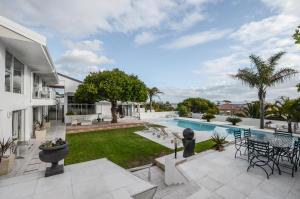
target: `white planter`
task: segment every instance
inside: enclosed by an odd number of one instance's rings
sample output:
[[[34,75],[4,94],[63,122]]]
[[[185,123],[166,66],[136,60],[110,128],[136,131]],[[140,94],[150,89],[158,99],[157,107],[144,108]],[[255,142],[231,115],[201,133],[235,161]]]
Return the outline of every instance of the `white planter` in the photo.
[[[50,122],[45,122],[44,125],[44,127],[48,129],[49,128],[51,127]]]
[[[12,153],[9,157],[5,158],[1,158],[0,169],[0,177],[1,175],[5,175],[7,174],[11,171],[12,171],[14,165],[15,155],[13,154]]]
[[[46,129],[41,129],[43,130],[37,130],[35,131],[36,141],[43,142],[45,141],[46,137]]]

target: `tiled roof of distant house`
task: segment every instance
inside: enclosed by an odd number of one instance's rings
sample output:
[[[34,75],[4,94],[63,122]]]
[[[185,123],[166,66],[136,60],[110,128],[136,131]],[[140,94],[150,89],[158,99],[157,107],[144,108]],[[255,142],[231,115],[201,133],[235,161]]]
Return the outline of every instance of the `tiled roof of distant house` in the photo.
[[[243,109],[244,105],[245,104],[220,104],[222,105],[218,105],[218,109],[221,111],[239,111]]]

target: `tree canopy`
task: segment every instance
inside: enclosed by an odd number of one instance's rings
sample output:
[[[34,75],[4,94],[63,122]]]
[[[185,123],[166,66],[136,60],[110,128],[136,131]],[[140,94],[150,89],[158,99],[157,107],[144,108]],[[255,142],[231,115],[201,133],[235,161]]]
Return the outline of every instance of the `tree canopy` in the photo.
[[[189,112],[198,113],[210,113],[214,114],[218,113],[218,109],[216,105],[212,102],[206,99],[200,98],[190,98],[186,99],[177,105],[177,109],[180,110],[188,110]],[[184,106],[185,108],[181,107]]]
[[[298,27],[295,31],[294,35],[293,36],[294,39],[296,44],[300,44],[300,26],[298,26]]]
[[[117,69],[110,70],[112,71],[94,72],[90,73],[84,80],[82,84],[77,88],[75,95],[75,100],[80,103],[89,103],[104,100],[111,102],[112,106],[112,122],[117,122],[116,110],[118,101],[125,102],[129,101],[136,102],[145,102],[147,99],[147,88],[143,82],[135,75],[129,75],[124,72]]]

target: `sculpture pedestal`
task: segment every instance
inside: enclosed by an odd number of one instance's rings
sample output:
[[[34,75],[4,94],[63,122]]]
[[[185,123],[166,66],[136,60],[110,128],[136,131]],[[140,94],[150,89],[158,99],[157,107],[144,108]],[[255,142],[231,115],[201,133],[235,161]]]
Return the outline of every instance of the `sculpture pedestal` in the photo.
[[[165,184],[168,185],[184,184],[185,183],[189,181],[187,179],[176,166],[181,163],[182,163],[187,160],[183,158],[179,159],[175,159],[174,157],[166,157],[165,160]]]

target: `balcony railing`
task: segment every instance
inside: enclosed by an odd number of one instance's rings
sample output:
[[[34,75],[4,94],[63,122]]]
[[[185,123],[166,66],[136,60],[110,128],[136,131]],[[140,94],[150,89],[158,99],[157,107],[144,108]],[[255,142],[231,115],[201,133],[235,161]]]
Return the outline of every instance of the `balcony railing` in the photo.
[[[54,90],[55,89],[52,89],[48,87],[37,87],[33,88],[33,99],[54,99],[56,98],[56,94]]]

